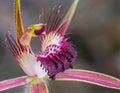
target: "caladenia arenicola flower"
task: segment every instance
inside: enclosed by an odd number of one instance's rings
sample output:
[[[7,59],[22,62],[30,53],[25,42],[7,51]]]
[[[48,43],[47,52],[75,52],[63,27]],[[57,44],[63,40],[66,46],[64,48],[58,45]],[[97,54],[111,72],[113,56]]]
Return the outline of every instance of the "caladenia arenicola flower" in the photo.
[[[73,63],[77,55],[76,51],[73,46],[73,44],[69,42],[68,38],[65,38],[66,31],[69,25],[76,8],[79,0],[74,0],[74,1],[64,18],[62,18],[61,9],[62,6],[60,4],[57,8],[53,8],[50,13],[50,17],[49,15],[48,20],[46,23],[41,23],[35,24],[28,26],[25,30],[23,27],[20,10],[20,0],[15,0],[15,16],[16,34],[16,38],[15,40],[9,32],[6,33],[6,42],[12,54],[16,59],[18,63],[23,70],[26,74],[26,76],[23,76],[3,81],[0,82],[0,91],[23,85],[29,83],[30,83],[30,90],[29,88],[30,93],[48,93],[47,87],[45,81],[48,80],[59,80],[76,81],[76,82],[80,81],[94,84],[99,85],[105,87],[116,89],[120,89],[120,80],[111,76],[91,71],[76,69],[71,69]],[[31,48],[30,43],[32,37],[39,37],[40,39],[41,47],[41,51],[37,52],[39,53],[34,53]]]

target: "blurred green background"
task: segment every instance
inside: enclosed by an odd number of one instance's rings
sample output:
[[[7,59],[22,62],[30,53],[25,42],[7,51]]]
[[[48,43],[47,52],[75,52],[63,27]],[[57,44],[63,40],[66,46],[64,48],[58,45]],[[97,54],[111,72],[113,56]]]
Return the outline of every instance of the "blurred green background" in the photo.
[[[120,0],[80,0],[77,9],[70,25],[67,31],[68,32],[73,33],[69,35],[70,39],[75,46],[76,49],[78,53],[78,55],[73,67],[79,69],[83,69],[95,71],[105,73],[120,78]],[[17,63],[17,62],[12,56],[5,43],[5,35],[7,31],[11,31],[14,36],[15,36],[14,16],[13,11],[14,13],[13,6],[14,0],[0,0],[0,80],[3,80],[18,76],[25,75],[23,71],[22,71]],[[43,21],[45,23],[49,14],[50,10],[54,5],[59,5],[62,1],[63,3],[63,8],[62,12],[65,14],[70,6],[72,4],[73,0],[21,0],[21,7],[23,22],[24,27],[28,27],[27,26],[32,24],[39,23],[39,16],[41,12],[41,8],[43,7],[45,11],[45,15]],[[120,91],[116,90],[109,89],[93,85],[85,83],[77,82],[65,82],[51,81],[49,82],[48,83],[48,87],[50,91],[50,93],[120,93]],[[27,89],[28,85],[20,87],[19,87],[1,92],[0,93],[28,93]],[[37,38],[33,38],[32,41],[32,47],[35,53],[36,52],[40,50],[39,39]]]

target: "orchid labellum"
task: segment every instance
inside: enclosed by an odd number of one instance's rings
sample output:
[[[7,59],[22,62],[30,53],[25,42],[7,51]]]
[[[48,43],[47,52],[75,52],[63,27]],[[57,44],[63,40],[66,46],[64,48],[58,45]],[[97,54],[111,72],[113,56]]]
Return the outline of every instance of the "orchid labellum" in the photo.
[[[19,86],[29,83],[30,83],[30,90],[29,88],[30,93],[48,93],[47,85],[46,85],[45,81],[48,80],[61,80],[74,81],[78,82],[78,81],[90,83],[98,85],[105,87],[116,89],[120,89],[120,80],[111,76],[91,71],[75,69],[71,69],[71,67],[77,55],[77,53],[73,46],[73,44],[69,42],[68,38],[65,37],[66,33],[66,31],[69,25],[75,11],[78,4],[79,0],[74,0],[73,4],[72,4],[64,18],[62,18],[61,11],[61,6],[60,4],[57,8],[53,8],[50,13],[50,17],[49,15],[48,20],[46,23],[41,23],[35,24],[28,26],[25,30],[23,27],[20,9],[20,0],[15,0],[14,9],[15,7],[15,16],[16,34],[16,38],[15,40],[9,32],[6,33],[6,41],[11,52],[18,62],[18,63],[24,72],[25,72],[26,76],[23,76],[3,81],[0,82],[0,91],[1,91]],[[38,53],[34,53],[30,45],[30,40],[31,42],[32,37],[39,37],[40,39],[41,45],[41,49]]]

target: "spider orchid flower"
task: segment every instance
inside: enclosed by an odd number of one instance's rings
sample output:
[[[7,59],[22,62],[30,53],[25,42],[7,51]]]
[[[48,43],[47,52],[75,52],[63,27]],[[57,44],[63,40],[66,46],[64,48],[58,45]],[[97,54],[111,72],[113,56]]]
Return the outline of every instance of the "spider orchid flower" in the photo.
[[[63,21],[61,21],[62,19],[62,15],[60,14],[61,6],[61,5],[56,8],[52,8],[50,15],[46,24],[43,23],[35,24],[28,26],[25,30],[23,27],[20,9],[20,0],[15,0],[15,15],[16,35],[16,39],[14,39],[10,33],[9,31],[6,35],[6,41],[11,52],[18,62],[18,63],[23,70],[26,74],[26,76],[23,76],[3,81],[0,82],[0,91],[1,91],[19,86],[29,83],[30,83],[30,90],[29,88],[30,93],[48,93],[47,85],[46,85],[45,81],[48,80],[59,80],[76,81],[80,81],[94,84],[99,85],[105,87],[116,89],[120,89],[120,80],[114,77],[100,73],[95,72],[91,71],[83,70],[71,69],[71,67],[77,55],[76,51],[73,47],[72,43],[68,42],[68,38],[65,38],[65,33],[69,25],[76,8],[79,0],[74,0],[74,1],[67,13],[63,19]],[[30,43],[32,37],[38,37],[40,38],[41,46],[41,51],[37,53],[33,53]],[[54,16],[51,14],[55,13],[55,15]]]

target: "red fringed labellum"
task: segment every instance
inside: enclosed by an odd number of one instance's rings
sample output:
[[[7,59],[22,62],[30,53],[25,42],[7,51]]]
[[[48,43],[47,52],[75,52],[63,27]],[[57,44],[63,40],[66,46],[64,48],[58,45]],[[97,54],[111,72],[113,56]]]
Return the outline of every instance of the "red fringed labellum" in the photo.
[[[75,50],[72,46],[72,44],[68,42],[63,40],[60,44],[61,44],[60,46],[55,44],[54,44],[47,46],[48,47],[44,50],[46,51],[41,52],[36,55],[38,61],[40,61],[48,71],[48,75],[53,78],[54,78],[55,75],[59,72],[61,72],[71,67],[72,67],[73,62],[75,59],[77,54]]]
[[[41,63],[47,71],[49,76],[53,79],[54,79],[54,76],[58,73],[63,71],[71,67],[72,67],[73,62],[75,59],[77,55],[77,54],[74,48],[73,49],[73,45],[69,42],[68,43],[68,39],[64,37],[65,35],[66,29],[67,29],[72,17],[74,13],[74,9],[76,8],[77,0],[69,10],[68,12],[61,23],[60,25],[60,20],[62,19],[62,15],[60,14],[62,6],[60,4],[57,8],[53,8],[48,19],[48,21],[46,25],[47,28],[45,32],[43,32],[45,33],[40,35],[41,45],[41,49],[42,51],[36,54],[37,61],[41,62]],[[52,13],[54,13],[56,14],[52,16]]]

